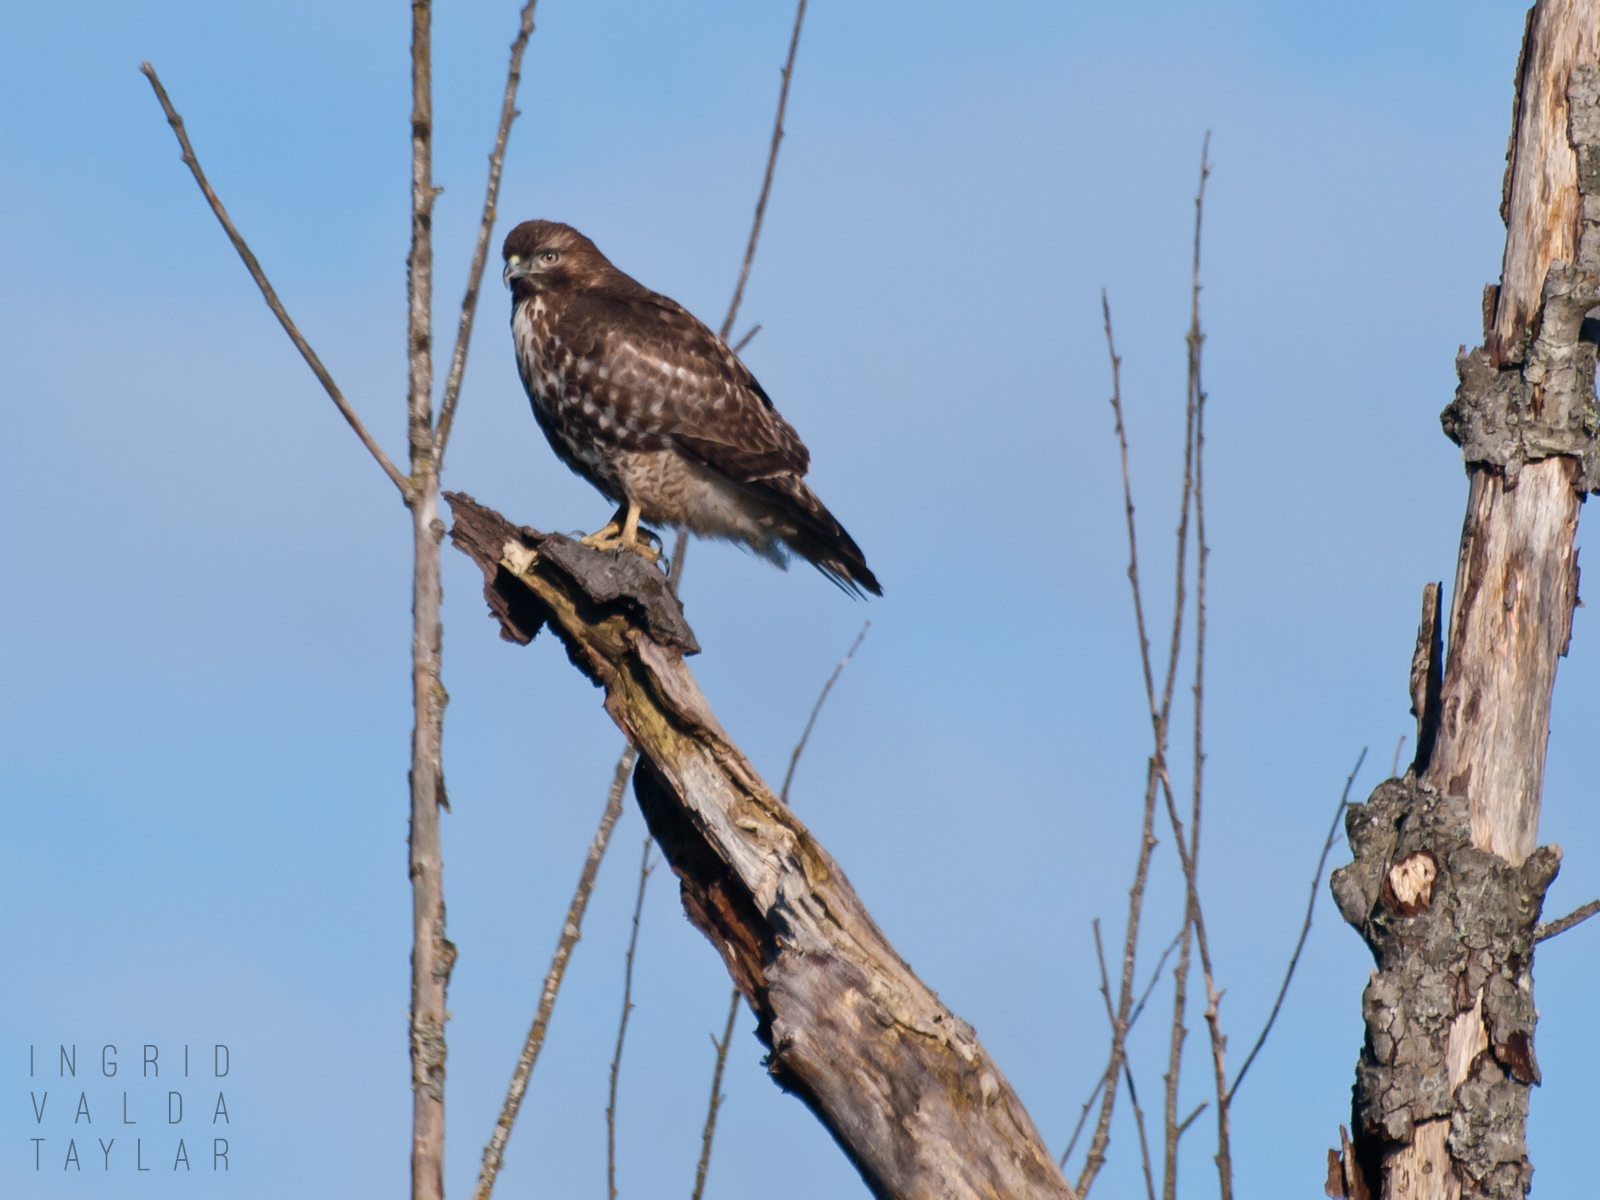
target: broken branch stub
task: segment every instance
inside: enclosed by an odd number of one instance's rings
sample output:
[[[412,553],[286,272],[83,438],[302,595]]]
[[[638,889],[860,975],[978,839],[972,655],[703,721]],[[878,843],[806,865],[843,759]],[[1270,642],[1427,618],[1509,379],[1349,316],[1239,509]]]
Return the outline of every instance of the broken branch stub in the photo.
[[[605,708],[641,752],[634,787],[648,825],[679,880],[685,912],[721,954],[731,977],[754,1010],[773,1080],[802,1099],[835,1137],[877,1196],[899,1200],[1074,1196],[1018,1098],[968,1025],[948,1011],[892,948],[828,853],[770,789],[724,732],[682,659],[698,647],[662,574],[634,554],[597,551],[565,538],[518,527],[461,494],[447,494],[455,516],[451,539],[484,570],[486,599],[508,640],[526,644],[546,624],[563,641],[571,661],[606,692]]]

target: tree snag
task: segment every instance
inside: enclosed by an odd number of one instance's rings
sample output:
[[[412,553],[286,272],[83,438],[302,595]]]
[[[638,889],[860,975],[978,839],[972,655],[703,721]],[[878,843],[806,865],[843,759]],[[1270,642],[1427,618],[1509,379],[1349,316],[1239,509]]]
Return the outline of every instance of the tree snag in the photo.
[[[1578,579],[1574,542],[1582,498],[1600,485],[1595,343],[1582,334],[1587,314],[1600,299],[1600,0],[1541,0],[1530,13],[1521,57],[1503,208],[1508,230],[1501,282],[1484,293],[1485,345],[1457,357],[1458,393],[1441,418],[1445,433],[1461,447],[1470,480],[1442,673],[1436,589],[1429,584],[1412,672],[1412,695],[1419,722],[1418,757],[1403,779],[1389,779],[1346,817],[1354,861],[1330,880],[1340,911],[1370,945],[1378,966],[1362,998],[1367,1031],[1354,1089],[1352,1133],[1328,1182],[1330,1194],[1409,1198],[1522,1200],[1532,1182],[1525,1137],[1529,1087],[1539,1082],[1531,969],[1543,896],[1559,867],[1560,848],[1537,846],[1539,809],[1556,661],[1567,651]]]
[[[450,492],[453,542],[484,570],[486,599],[507,640],[526,645],[545,624],[561,639],[572,662],[606,692],[605,708],[640,752],[634,790],[647,824],[679,880],[685,913],[721,953],[730,975],[755,1012],[774,1082],[801,1098],[836,1138],[876,1196],[901,1200],[1074,1196],[1019,1100],[968,1024],[951,1014],[896,953],[860,902],[837,864],[764,782],[724,732],[683,660],[698,647],[664,575],[635,554],[596,551],[564,537],[515,526],[466,496]]]

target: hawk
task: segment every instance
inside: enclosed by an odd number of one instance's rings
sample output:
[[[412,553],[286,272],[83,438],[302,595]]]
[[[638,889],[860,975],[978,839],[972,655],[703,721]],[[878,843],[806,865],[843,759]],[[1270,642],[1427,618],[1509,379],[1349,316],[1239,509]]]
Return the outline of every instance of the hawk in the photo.
[[[650,291],[613,266],[589,239],[568,225],[536,219],[516,226],[504,242],[505,281],[512,291],[512,329],[519,370],[538,422],[559,458],[620,507],[604,528],[582,540],[600,549],[627,548],[654,558],[657,551],[640,541],[639,522],[741,543],[783,568],[792,551],[848,591],[882,593],[858,546],[804,481],[810,452],[748,369],[721,339],[674,300]]]

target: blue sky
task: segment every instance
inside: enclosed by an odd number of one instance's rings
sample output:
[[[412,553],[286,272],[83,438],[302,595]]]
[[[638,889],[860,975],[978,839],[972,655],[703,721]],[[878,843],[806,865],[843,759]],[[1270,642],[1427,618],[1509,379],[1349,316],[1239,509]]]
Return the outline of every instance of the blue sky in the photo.
[[[1210,581],[1204,894],[1235,1063],[1261,1027],[1298,929],[1310,873],[1344,776],[1365,744],[1364,797],[1410,727],[1405,687],[1422,583],[1451,578],[1466,483],[1437,422],[1502,249],[1498,200],[1522,7],[1514,4],[813,4],[799,55],[778,179],[740,323],[764,326],[744,357],[813,450],[812,482],[865,549],[887,597],[855,604],[803,567],[785,575],[727,546],[693,546],[683,591],[705,653],[693,664],[723,722],[771,779],[779,779],[817,690],[866,617],[874,627],[821,718],[791,795],[908,961],[976,1028],[1057,1148],[1103,1066],[1105,1031],[1088,922],[1121,929],[1148,736],[1130,607],[1098,289],[1114,304],[1153,623],[1165,628],[1177,486],[1193,188],[1202,135],[1213,132],[1205,253]],[[406,795],[409,528],[404,511],[279,331],[194,188],[137,65],[155,61],[218,188],[297,319],[391,455],[403,449],[408,5],[64,3],[9,8],[0,131],[0,344],[14,513],[3,529],[0,773],[13,986],[0,997],[0,1181],[14,1195],[396,1195],[408,1145]],[[500,212],[571,221],[628,272],[717,324],[738,271],[792,16],[788,3],[543,2],[529,55]],[[452,992],[449,1191],[468,1192],[621,743],[593,691],[546,639],[519,650],[497,640],[470,563],[446,552],[446,885],[459,960]],[[1233,1109],[1239,1196],[1315,1195],[1348,1103],[1369,957],[1324,897],[1284,1016]],[[659,871],[646,904],[619,1118],[624,1195],[687,1195],[728,983]],[[605,1087],[642,821],[629,803],[501,1179],[505,1197],[575,1195],[603,1187]],[[159,1171],[62,1173],[66,1119],[30,1115],[26,1047],[119,1045],[126,1082],[146,1042],[170,1054],[230,1044],[231,1172],[168,1180],[176,1135],[210,1139],[213,1078],[194,1083],[183,1129],[158,1119],[164,1083],[127,1082]],[[595,528],[609,507],[551,456],[526,410],[497,287],[487,290],[445,482],[544,529]],[[437,12],[438,321],[452,331],[516,9],[475,0]],[[708,1197],[865,1195],[817,1122],[764,1079],[748,1013],[736,1034]],[[1597,977],[1587,926],[1540,950],[1541,1066],[1531,1132],[1538,1194],[1578,1194],[1600,1053],[1588,1033]],[[1600,892],[1600,819],[1584,798],[1600,766],[1593,617],[1580,608],[1557,688],[1542,837],[1568,852],[1547,908],[1562,913]],[[1176,866],[1163,843],[1147,909],[1150,948],[1166,943],[1182,914]],[[1143,1095],[1159,1096],[1166,1030],[1157,1004],[1130,1044]],[[124,1087],[53,1078],[51,1105],[87,1091],[97,1128],[142,1138],[114,1116]],[[1104,1194],[1140,1193],[1133,1123],[1118,1115]],[[1184,1194],[1214,1192],[1206,1120],[1185,1139]],[[1196,1004],[1184,1108],[1208,1095]]]

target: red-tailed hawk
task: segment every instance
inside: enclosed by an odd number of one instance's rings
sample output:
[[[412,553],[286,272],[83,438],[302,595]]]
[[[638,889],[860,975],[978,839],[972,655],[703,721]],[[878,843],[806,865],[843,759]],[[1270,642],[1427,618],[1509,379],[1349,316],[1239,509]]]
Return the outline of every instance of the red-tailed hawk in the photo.
[[[781,567],[792,550],[844,588],[881,595],[881,589],[855,543],[803,480],[810,453],[747,368],[726,344],[677,302],[650,291],[614,267],[587,238],[565,224],[536,220],[519,224],[504,241],[505,280],[513,292],[512,327],[519,370],[539,424],[560,459],[620,506],[611,523],[583,541],[602,548],[624,547],[655,555],[637,539],[639,522],[740,542]]]

